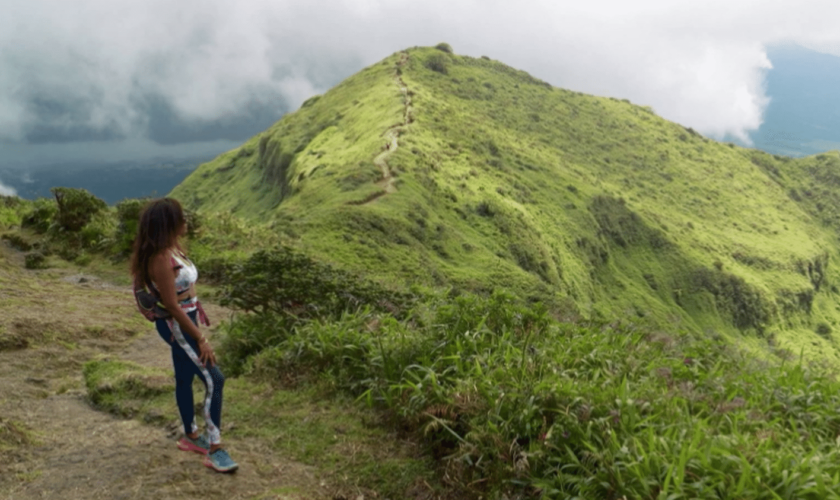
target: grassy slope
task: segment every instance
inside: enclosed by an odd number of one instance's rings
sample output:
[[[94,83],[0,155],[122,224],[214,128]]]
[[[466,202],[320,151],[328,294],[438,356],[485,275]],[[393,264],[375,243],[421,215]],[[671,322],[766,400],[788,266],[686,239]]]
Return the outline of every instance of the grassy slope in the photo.
[[[633,315],[663,327],[678,321],[696,331],[756,331],[798,353],[800,349],[838,361],[832,336],[814,333],[819,324],[826,333],[838,322],[833,261],[837,225],[827,212],[833,186],[824,180],[840,162],[835,153],[795,161],[711,141],[629,102],[589,96],[552,87],[497,62],[445,54],[437,49],[411,49],[404,65],[398,53],[357,74],[239,148],[203,165],[172,193],[205,213],[229,212],[273,227],[309,253],[379,277],[483,289],[506,287],[524,296],[547,296],[584,316]],[[397,73],[409,90],[411,119],[388,163],[398,179],[396,192],[356,206],[379,191],[380,172],[371,160],[382,151],[386,129],[402,122],[406,108]],[[428,61],[442,58],[447,74],[428,69]]]

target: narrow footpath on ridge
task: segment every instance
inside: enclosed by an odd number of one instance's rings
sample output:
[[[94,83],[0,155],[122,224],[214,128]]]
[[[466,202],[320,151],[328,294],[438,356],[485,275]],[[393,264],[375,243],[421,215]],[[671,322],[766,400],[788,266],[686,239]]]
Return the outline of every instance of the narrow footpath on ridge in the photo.
[[[399,137],[411,122],[411,98],[409,90],[401,75],[401,70],[408,61],[409,56],[406,52],[402,52],[395,68],[394,80],[403,96],[404,107],[403,111],[402,122],[387,129],[383,134],[386,142],[381,151],[372,161],[381,171],[382,177],[375,184],[382,189],[374,193],[365,199],[358,202],[351,202],[351,204],[362,205],[372,202],[388,194],[396,193],[396,178],[387,160],[399,149]]]

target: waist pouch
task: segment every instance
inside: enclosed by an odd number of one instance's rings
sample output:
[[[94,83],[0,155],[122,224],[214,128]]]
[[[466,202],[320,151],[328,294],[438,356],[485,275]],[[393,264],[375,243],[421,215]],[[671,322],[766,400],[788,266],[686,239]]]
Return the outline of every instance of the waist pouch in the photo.
[[[148,320],[153,322],[158,319],[167,319],[173,317],[159,302],[157,296],[144,289],[135,289],[134,294],[139,312]]]
[[[166,309],[160,303],[156,295],[147,291],[146,289],[135,289],[134,292],[137,305],[139,312],[148,320],[153,322],[159,319],[167,319],[172,318],[171,313]],[[195,302],[198,313],[199,322],[209,327],[211,324],[199,300]]]

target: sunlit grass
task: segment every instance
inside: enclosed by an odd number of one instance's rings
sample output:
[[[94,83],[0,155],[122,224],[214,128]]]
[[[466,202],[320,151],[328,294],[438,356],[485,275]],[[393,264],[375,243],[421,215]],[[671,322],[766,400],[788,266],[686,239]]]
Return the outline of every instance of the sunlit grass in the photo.
[[[794,160],[712,141],[626,101],[591,96],[556,88],[490,59],[460,56],[429,48],[409,49],[405,64],[398,53],[354,76],[237,149],[202,166],[172,193],[211,217],[231,212],[273,232],[277,237],[314,256],[353,270],[397,282],[486,291],[500,288],[574,310],[575,315],[602,320],[631,313],[662,327],[678,322],[697,332],[714,331],[736,337],[743,333],[762,335],[793,351],[838,362],[834,339],[814,333],[818,323],[839,327],[835,266],[825,265],[835,254],[837,172],[840,160],[836,153]],[[396,75],[408,88],[411,119],[388,163],[397,178],[397,191],[362,206],[346,204],[375,192],[378,171],[371,160],[382,150],[384,131],[401,121],[406,105]],[[697,281],[707,271],[738,282],[744,293],[735,294]],[[751,321],[734,318],[747,295],[757,297]],[[427,64],[431,57],[445,66],[445,74]]]

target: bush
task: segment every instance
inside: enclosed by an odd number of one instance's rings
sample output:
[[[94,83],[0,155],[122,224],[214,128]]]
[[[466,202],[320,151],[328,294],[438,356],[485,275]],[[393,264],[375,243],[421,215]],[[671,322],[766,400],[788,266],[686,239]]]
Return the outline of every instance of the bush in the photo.
[[[57,206],[57,213],[55,218],[60,228],[72,232],[79,232],[92,218],[96,214],[107,208],[107,204],[102,200],[83,189],[61,187],[51,188],[51,192],[54,194]]]
[[[185,208],[184,211],[185,220],[187,225],[187,237],[192,238],[198,237],[200,233],[203,226],[203,218],[198,212],[190,210]]]
[[[22,228],[30,228],[38,233],[42,234],[47,232],[54,221],[58,208],[55,200],[46,198],[39,198],[34,201],[32,210],[25,214],[22,219],[21,224]]]
[[[7,241],[15,250],[26,252],[32,249],[33,245],[20,235],[16,233],[4,233],[0,238],[1,239]]]
[[[287,247],[280,247],[272,251],[259,251],[246,260],[231,264],[220,263],[223,286],[220,294],[222,304],[257,314],[247,316],[233,327],[223,342],[223,351],[227,353],[225,360],[236,371],[243,368],[248,357],[273,344],[294,328],[314,319],[325,320],[338,318],[345,312],[367,307],[375,311],[388,312],[402,318],[414,302],[414,295],[389,290],[379,285],[312,259]]]
[[[8,196],[0,195],[0,229],[13,227],[21,225],[21,217],[26,205],[30,204],[32,202],[26,202],[15,196]]]
[[[115,233],[116,231],[116,221],[112,214],[107,212],[99,212],[93,216],[89,222],[79,231],[76,240],[78,244],[81,248],[101,251],[105,251],[113,247]]]
[[[235,263],[235,256],[228,254],[221,254],[215,253],[205,256],[198,252],[193,252],[191,246],[191,258],[200,271],[200,275],[203,282],[219,284],[225,283],[229,271]]]
[[[15,208],[22,204],[21,198],[14,196],[0,195],[0,206],[7,208]]]
[[[450,61],[449,57],[444,54],[433,54],[427,58],[425,63],[425,67],[431,70],[445,75],[448,74],[449,61]]]
[[[436,49],[449,54],[453,54],[454,53],[453,49],[450,44],[446,43],[440,43],[435,46]]]
[[[741,277],[715,269],[700,268],[692,273],[691,280],[696,292],[702,289],[714,295],[716,304],[723,316],[728,315],[734,326],[740,329],[754,329],[761,334],[770,319],[771,306],[764,298],[759,289],[750,285]]]
[[[125,256],[130,255],[133,249],[133,243],[136,236],[138,227],[140,214],[147,201],[146,199],[126,199],[116,204],[117,218],[117,225],[114,249],[114,253],[119,256]]]
[[[832,327],[826,322],[822,322],[816,326],[816,333],[823,337],[829,338],[833,331]]]
[[[389,290],[373,282],[362,279],[350,273],[316,261],[288,247],[282,246],[270,251],[260,250],[243,262],[230,266],[222,293],[222,303],[246,311],[275,314],[282,316],[291,315],[298,318],[335,317],[345,311],[368,305],[375,309],[397,313],[411,304],[412,295]]]
[[[41,252],[34,252],[26,254],[25,259],[25,267],[28,269],[43,269],[48,267],[46,261],[46,256]]]

